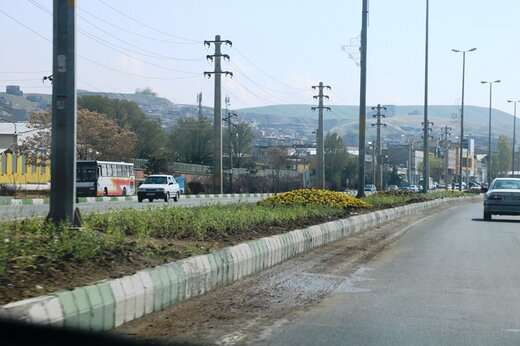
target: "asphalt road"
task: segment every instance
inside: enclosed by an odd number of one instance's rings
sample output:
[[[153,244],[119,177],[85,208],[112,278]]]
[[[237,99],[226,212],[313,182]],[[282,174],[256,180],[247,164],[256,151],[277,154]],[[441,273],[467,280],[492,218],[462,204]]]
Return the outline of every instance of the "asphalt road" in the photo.
[[[106,212],[111,210],[131,208],[135,209],[142,208],[153,208],[169,206],[172,207],[182,206],[187,207],[193,207],[214,204],[247,203],[253,203],[263,199],[259,197],[232,197],[210,198],[197,198],[185,199],[181,197],[178,203],[171,201],[167,203],[160,201],[155,201],[152,203],[146,201],[139,203],[136,201],[107,202],[85,203],[78,203],[77,205],[82,214]],[[19,219],[40,216],[47,216],[49,209],[49,204],[44,204],[40,205],[34,205],[0,206],[0,220],[6,220]]]
[[[339,285],[321,302],[289,318],[278,327],[272,328],[268,336],[258,343],[264,345],[520,345],[520,218],[510,217],[501,217],[495,222],[483,222],[481,202],[443,211],[411,227],[405,235],[367,263],[347,280],[349,285]]]

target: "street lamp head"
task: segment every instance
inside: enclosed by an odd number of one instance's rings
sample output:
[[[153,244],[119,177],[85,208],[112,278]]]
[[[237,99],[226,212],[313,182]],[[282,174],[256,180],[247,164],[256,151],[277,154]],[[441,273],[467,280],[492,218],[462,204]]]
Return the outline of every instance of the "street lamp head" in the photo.
[[[454,49],[452,49],[452,52],[459,53],[460,53],[460,50]]]
[[[469,50],[469,52],[473,52],[477,50],[477,48],[473,48]]]
[[[490,82],[486,81],[481,81],[481,84],[487,84]]]
[[[501,80],[496,80],[492,83],[501,83]]]

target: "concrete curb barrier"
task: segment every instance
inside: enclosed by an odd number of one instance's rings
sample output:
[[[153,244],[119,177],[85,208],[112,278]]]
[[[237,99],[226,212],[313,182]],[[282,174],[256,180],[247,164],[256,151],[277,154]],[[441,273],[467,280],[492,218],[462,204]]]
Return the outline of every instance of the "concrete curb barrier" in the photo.
[[[459,198],[437,200],[373,212],[292,231],[287,233],[250,241],[222,249],[211,254],[192,257],[151,268],[139,271],[133,275],[111,280],[104,280],[89,286],[79,287],[69,291],[62,291],[44,296],[11,303],[0,307],[0,316],[17,319],[39,324],[72,327],[95,331],[109,330],[153,312],[157,312],[189,298],[199,296],[216,288],[221,287],[273,266],[299,254],[393,220],[445,204],[463,200]]]
[[[194,198],[201,199],[230,198],[240,198],[261,197],[265,198],[275,195],[272,193],[245,193],[241,194],[236,193],[232,194],[209,194],[187,195],[182,195],[180,199],[190,199]],[[137,196],[126,196],[122,197],[109,196],[105,197],[78,197],[78,203],[114,202],[133,201],[137,201]],[[15,205],[35,205],[48,204],[49,202],[48,198],[22,199],[16,199],[12,199],[0,200],[0,206]]]

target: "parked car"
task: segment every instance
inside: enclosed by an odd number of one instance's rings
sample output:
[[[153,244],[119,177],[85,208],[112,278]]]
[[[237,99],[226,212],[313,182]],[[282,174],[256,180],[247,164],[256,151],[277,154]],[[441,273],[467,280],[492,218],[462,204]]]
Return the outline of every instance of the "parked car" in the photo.
[[[468,191],[474,193],[480,193],[482,189],[482,186],[478,183],[474,182],[470,182],[468,187]]]
[[[376,186],[373,184],[369,184],[365,185],[365,192],[374,193],[378,192],[377,191]]]
[[[420,188],[416,185],[413,185],[413,184],[409,186],[409,191],[414,192],[420,192]]]
[[[520,178],[497,178],[492,182],[488,191],[486,192],[484,201],[483,216],[484,220],[491,220],[493,215],[520,215]]]
[[[390,192],[397,191],[399,190],[399,187],[396,185],[389,185],[386,190]]]
[[[180,197],[180,189],[178,184],[175,180],[173,176],[169,175],[149,175],[139,187],[137,192],[138,198],[138,202],[142,202],[144,199],[148,199],[151,203],[155,199],[162,199],[167,202],[172,198],[177,202]]]

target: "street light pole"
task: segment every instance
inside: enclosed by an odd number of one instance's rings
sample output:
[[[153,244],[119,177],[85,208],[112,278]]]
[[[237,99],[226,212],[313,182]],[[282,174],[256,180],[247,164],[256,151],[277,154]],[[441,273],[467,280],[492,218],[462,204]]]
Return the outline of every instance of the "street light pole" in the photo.
[[[512,176],[515,177],[515,155],[516,137],[516,131],[517,123],[516,125],[517,113],[517,105],[520,101],[520,100],[508,100],[508,103],[513,103],[514,105],[514,114],[513,131],[512,160]]]
[[[473,52],[477,50],[477,48],[473,48],[468,50],[462,50],[452,49],[453,52],[458,53],[462,53],[463,57],[462,76],[462,90],[461,113],[460,136],[459,166],[459,190],[462,191],[462,159],[463,159],[462,155],[464,132],[464,119],[465,97],[465,82],[466,60],[466,53]],[[469,151],[469,145],[468,148]]]
[[[423,150],[423,192],[427,194],[429,187],[429,134],[430,124],[428,118],[428,88],[429,66],[429,0],[426,0],[426,28],[425,51],[425,78],[424,101],[424,109]]]
[[[501,83],[501,80],[497,80],[493,81],[482,81],[481,84],[489,84],[489,114],[488,137],[488,142],[487,173],[487,179],[488,187],[490,186],[491,182],[491,176],[492,154],[492,131],[492,97],[493,85],[499,83]]]

